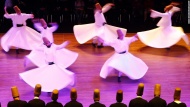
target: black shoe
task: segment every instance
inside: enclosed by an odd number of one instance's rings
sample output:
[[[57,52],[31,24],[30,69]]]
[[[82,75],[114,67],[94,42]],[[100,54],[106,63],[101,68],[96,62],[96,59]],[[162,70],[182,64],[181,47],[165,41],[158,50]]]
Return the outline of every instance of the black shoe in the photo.
[[[93,42],[92,45],[95,49],[96,45],[95,42],[94,44]]]
[[[168,48],[165,49],[169,51],[170,49],[170,48],[169,46]]]
[[[98,45],[97,48],[103,48],[103,46],[102,45]]]
[[[16,49],[16,54],[19,54],[19,49]]]
[[[121,82],[121,77],[118,77],[118,82]]]

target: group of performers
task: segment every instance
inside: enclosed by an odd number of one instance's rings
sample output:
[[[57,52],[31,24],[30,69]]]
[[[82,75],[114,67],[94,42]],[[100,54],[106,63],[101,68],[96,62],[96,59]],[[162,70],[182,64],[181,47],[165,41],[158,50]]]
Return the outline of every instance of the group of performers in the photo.
[[[78,102],[77,99],[77,90],[74,88],[71,89],[70,94],[71,100],[68,102],[63,106],[63,104],[62,103],[58,101],[59,95],[59,90],[55,89],[51,91],[52,95],[51,93],[51,100],[53,101],[47,102],[46,102],[40,98],[42,90],[42,88],[41,84],[36,84],[34,88],[34,98],[28,101],[28,102],[24,100],[20,99],[20,96],[17,86],[15,86],[11,87],[11,89],[13,100],[8,102],[7,107],[83,107],[82,103]]]
[[[187,107],[186,103],[185,103],[180,100],[181,94],[181,88],[177,87],[174,92],[173,97],[173,101],[168,103],[167,104],[166,100],[161,97],[161,85],[159,84],[155,84],[154,89],[154,97],[151,99],[149,101],[143,98],[144,90],[144,85],[143,83],[139,83],[138,86],[136,93],[137,96],[129,101],[129,103],[123,102],[124,97],[123,90],[119,89],[120,90],[117,90],[115,98],[116,102],[112,103],[111,103],[109,107]],[[77,101],[77,90],[74,88],[73,87],[70,91],[70,101],[65,103],[63,106],[62,102],[60,102],[58,101],[59,97],[59,90],[55,89],[52,92],[51,97],[52,101],[46,103],[45,101],[40,98],[42,89],[42,87],[40,84],[36,84],[34,88],[34,98],[28,101],[28,102],[24,100],[20,99],[20,97],[18,89],[16,86],[11,87],[11,89],[13,100],[8,102],[7,107],[83,107],[83,103]],[[93,100],[95,101],[88,106],[91,107],[106,107],[106,105],[102,103],[100,99],[101,94],[99,89],[94,89],[93,96]]]
[[[111,9],[114,4],[108,3],[103,7],[98,3],[96,3],[94,13],[95,23],[76,25],[73,28],[76,39],[80,44],[82,44],[92,39],[93,46],[100,48],[104,46],[110,46],[114,48],[115,52],[104,64],[101,69],[100,73],[100,77],[106,78],[113,69],[119,70],[118,78],[118,82],[121,82],[120,76],[121,78],[122,73],[129,77],[130,79],[135,80],[142,78],[146,73],[148,71],[148,67],[145,62],[128,52],[130,43],[131,43],[139,39],[145,44],[151,47],[158,48],[168,48],[175,44],[182,38],[189,46],[189,41],[187,36],[183,31],[182,27],[176,27],[172,26],[171,19],[172,16],[175,12],[181,10],[175,4],[171,4],[165,7],[165,13],[158,12],[154,10],[150,10],[152,18],[161,17],[161,20],[157,23],[158,28],[153,29],[136,33],[136,35],[129,37],[125,37],[127,29],[109,25],[105,20],[104,13]],[[7,53],[12,46],[18,48],[29,50],[31,50],[30,54],[26,56],[25,65],[26,66],[31,62],[38,67],[19,74],[22,79],[28,84],[34,88],[36,84],[42,84],[42,91],[46,92],[50,92],[54,89],[60,90],[68,86],[73,86],[75,83],[75,76],[73,72],[65,69],[74,63],[78,57],[78,53],[69,50],[65,48],[69,43],[69,41],[66,41],[59,45],[54,44],[53,33],[58,27],[57,23],[52,23],[52,27],[48,27],[44,19],[40,19],[40,21],[34,22],[34,27],[41,33],[39,33],[31,28],[26,26],[26,20],[30,18],[34,18],[33,14],[28,14],[22,13],[20,9],[16,6],[13,7],[16,13],[10,14],[6,11],[6,6],[5,9],[5,13],[4,17],[11,19],[13,24],[12,28],[1,38],[1,45],[4,51]],[[17,54],[20,52],[17,49]]]

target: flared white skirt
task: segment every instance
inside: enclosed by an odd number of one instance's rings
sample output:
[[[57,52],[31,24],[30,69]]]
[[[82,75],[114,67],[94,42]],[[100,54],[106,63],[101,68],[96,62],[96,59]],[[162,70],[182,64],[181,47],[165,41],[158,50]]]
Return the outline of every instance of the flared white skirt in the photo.
[[[140,40],[145,44],[151,47],[158,48],[167,48],[175,44],[182,38],[183,38],[183,39],[186,43],[187,44],[189,45],[189,41],[187,35],[185,34],[184,33],[182,28],[180,27],[159,27],[151,30],[139,32],[137,34]]]
[[[73,29],[74,30],[74,34],[76,38],[77,41],[81,44],[82,44],[88,41],[97,36],[101,38],[101,39],[105,41],[105,40],[108,41],[112,41],[112,39],[116,39],[118,37],[117,34],[117,30],[120,29],[121,29],[122,32],[125,36],[127,31],[127,30],[123,28],[113,26],[106,24],[103,26],[99,27],[93,23],[89,23],[91,24],[77,25],[75,25]]]
[[[8,32],[1,38],[1,45],[4,50],[4,51],[8,52],[11,46],[18,48],[29,50],[31,50],[38,46],[42,43],[42,41],[40,33],[39,33],[31,28],[26,26],[22,26],[24,27],[14,27],[10,28]]]
[[[116,53],[113,55],[106,61],[101,69],[100,73],[100,77],[105,78],[110,74],[113,69],[115,69],[120,72],[124,74],[129,77],[129,78],[134,80],[142,78],[146,73],[148,69],[148,66],[140,59],[134,56],[128,52],[129,53],[121,54]]]
[[[58,50],[55,52],[55,61],[54,63],[58,64],[64,68],[66,68],[73,64],[77,59],[78,55],[78,53],[71,51],[65,48]],[[43,51],[32,50],[29,55],[26,55],[25,60],[25,64],[24,64],[26,68],[29,64],[30,65],[31,62],[35,65],[39,67],[46,65],[47,65],[47,62],[45,60],[45,56]]]
[[[75,77],[74,73],[62,67],[55,64],[51,65],[48,65],[23,72],[24,73],[19,73],[20,76],[22,80],[23,80],[29,85],[34,88],[36,84],[41,84],[43,93],[44,92],[51,92],[55,89],[56,89],[60,90],[69,86],[70,86],[74,85],[75,81]]]

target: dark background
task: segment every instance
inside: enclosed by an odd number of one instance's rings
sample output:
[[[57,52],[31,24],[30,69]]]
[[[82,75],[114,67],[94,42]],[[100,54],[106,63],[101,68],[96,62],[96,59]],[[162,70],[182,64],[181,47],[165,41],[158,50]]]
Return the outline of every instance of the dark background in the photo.
[[[1,0],[0,3],[0,33],[4,33],[8,31],[12,24],[11,20],[3,17],[4,13],[4,6],[6,5],[9,13],[14,13],[13,6],[17,4],[23,13],[33,13],[36,19],[37,18],[44,18],[48,23],[53,22],[57,22],[59,25],[59,29],[55,32],[64,33],[73,33],[73,26],[77,24],[83,24],[92,23],[94,22],[94,18],[93,14],[94,10],[94,3],[99,2],[102,6],[107,3],[110,2],[115,4],[115,6],[110,10],[104,14],[108,24],[111,25],[126,28],[128,31],[128,33],[135,33],[139,31],[142,31],[151,29],[156,27],[156,25],[160,18],[153,19],[149,17],[150,15],[149,9],[153,9],[158,11],[163,12],[165,6],[169,4],[172,1],[168,0],[98,0],[81,0],[84,2],[84,6],[81,6],[82,10],[78,11],[76,6],[75,3],[76,0]],[[188,1],[186,0],[181,0],[182,4],[180,12],[174,14],[172,18],[172,22],[173,26],[179,26],[183,27],[184,31],[188,33],[189,31],[190,33],[190,28],[188,24]],[[33,28],[33,24],[31,20],[27,20],[27,25]]]

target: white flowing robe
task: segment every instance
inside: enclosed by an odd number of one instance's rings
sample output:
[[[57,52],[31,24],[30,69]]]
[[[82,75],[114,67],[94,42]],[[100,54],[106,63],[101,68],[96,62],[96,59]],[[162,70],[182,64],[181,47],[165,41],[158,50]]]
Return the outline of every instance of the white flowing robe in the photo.
[[[26,20],[30,18],[34,18],[32,16],[32,14],[29,14],[21,13],[21,15],[13,14],[5,14],[4,17],[6,18],[10,18],[12,21],[13,27],[11,27],[8,31],[1,39],[1,45],[4,51],[8,52],[11,46],[12,46],[23,49],[30,50],[31,50],[38,46],[41,42],[41,40],[40,33],[39,33],[33,29],[27,26],[26,25]],[[23,24],[23,26],[21,27],[17,27],[17,24]]]
[[[130,53],[128,51],[130,43],[138,39],[135,38],[137,37],[126,37],[122,40],[116,39],[112,41],[105,42],[105,44],[110,46],[114,48],[115,52],[104,64],[101,69],[100,73],[100,77],[105,78],[110,74],[113,69],[115,69],[129,77],[129,78],[134,80],[142,78],[146,73],[148,69],[148,66],[140,59],[134,56]],[[126,52],[124,53],[120,54],[122,53],[120,52]]]
[[[102,12],[96,11],[95,12],[94,16],[95,18],[95,23],[86,24],[80,25],[75,25],[73,29],[74,30],[74,34],[76,38],[77,41],[81,44],[82,44],[92,39],[93,38],[98,37],[102,39],[103,41],[101,42],[106,41],[110,41],[117,38],[117,32],[115,32],[119,29],[121,29],[122,32],[125,36],[127,31],[127,30],[123,28],[113,26],[106,24],[105,25],[106,21],[105,18]]]
[[[158,17],[162,17],[158,24],[157,23],[158,28],[157,28],[150,30],[139,32],[137,34],[140,40],[145,44],[151,47],[160,48],[166,48],[170,47],[175,44],[176,44],[182,37],[185,42],[185,43],[189,45],[189,41],[187,35],[186,35],[181,27],[176,27],[172,26],[171,19],[173,13],[180,10],[178,7],[173,7],[171,10],[165,13],[161,13],[154,10],[151,11],[151,17],[155,18]]]
[[[42,91],[47,92],[51,92],[55,89],[61,90],[62,89],[69,86],[73,86],[75,82],[75,77],[74,73],[66,69],[69,66],[75,62],[79,54],[68,50],[62,47],[65,47],[65,43],[61,44],[63,45],[59,45],[51,44],[53,45],[49,48],[45,47],[41,47],[37,50],[39,51],[33,51],[37,53],[33,54],[35,56],[29,56],[28,59],[29,59],[39,67],[37,68],[23,72],[19,74],[22,79],[28,84],[32,87],[34,88],[36,84],[41,84],[42,86]],[[47,63],[52,62],[55,64],[50,65]]]

